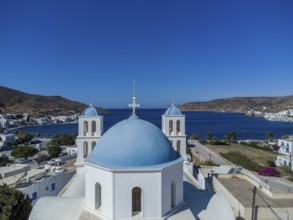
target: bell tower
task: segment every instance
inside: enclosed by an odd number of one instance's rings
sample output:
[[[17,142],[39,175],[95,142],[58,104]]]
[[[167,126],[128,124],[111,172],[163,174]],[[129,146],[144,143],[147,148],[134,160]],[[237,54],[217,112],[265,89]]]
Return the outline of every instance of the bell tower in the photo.
[[[183,115],[179,109],[173,104],[166,111],[162,117],[162,132],[167,136],[171,143],[175,151],[177,151],[186,161],[186,144],[185,123],[185,115]]]
[[[89,107],[85,109],[79,118],[78,127],[78,135],[76,140],[76,144],[78,149],[78,153],[77,160],[75,164],[75,166],[83,166],[83,161],[93,150],[97,143],[100,139],[103,133],[103,116],[100,116],[97,111],[96,108],[91,105]]]

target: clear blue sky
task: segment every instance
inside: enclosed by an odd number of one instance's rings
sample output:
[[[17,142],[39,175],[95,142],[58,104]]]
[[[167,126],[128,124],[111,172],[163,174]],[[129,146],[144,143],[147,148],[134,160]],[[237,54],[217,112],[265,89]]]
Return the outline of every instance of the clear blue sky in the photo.
[[[107,107],[126,107],[131,100],[133,79],[137,82],[137,101],[144,107],[160,107],[169,105],[173,99],[178,105],[190,101],[202,101],[235,96],[280,96],[293,94],[293,0],[188,0],[184,1],[158,0],[121,0],[117,1],[103,0],[0,0],[0,85],[35,94],[48,95],[59,95],[88,104],[93,99],[93,105]]]

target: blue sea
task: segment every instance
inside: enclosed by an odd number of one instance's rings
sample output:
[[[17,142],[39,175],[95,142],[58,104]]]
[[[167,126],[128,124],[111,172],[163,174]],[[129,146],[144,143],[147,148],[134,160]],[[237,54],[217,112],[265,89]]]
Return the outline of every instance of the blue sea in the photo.
[[[201,138],[204,138],[207,132],[210,132],[214,134],[216,139],[223,139],[226,133],[234,131],[238,132],[238,139],[266,139],[266,132],[274,132],[277,138],[286,135],[293,134],[293,122],[275,122],[266,120],[262,118],[249,117],[242,113],[230,113],[208,112],[183,112],[186,117],[186,133],[189,137],[193,133],[198,133]],[[66,133],[77,134],[78,130],[78,126],[76,122],[69,124],[63,124],[39,126],[32,126],[21,129],[31,133],[39,133],[43,136]],[[104,131],[108,130],[113,125],[120,121],[128,118],[131,114],[131,109],[109,109],[110,113],[104,115]],[[140,118],[150,122],[161,128],[161,119],[166,109],[137,109],[137,114]]]

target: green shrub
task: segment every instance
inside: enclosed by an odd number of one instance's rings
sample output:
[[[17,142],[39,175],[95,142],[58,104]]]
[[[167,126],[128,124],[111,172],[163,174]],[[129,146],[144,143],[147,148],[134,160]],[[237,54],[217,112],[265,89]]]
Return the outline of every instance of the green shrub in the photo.
[[[245,146],[261,150],[270,152],[274,152],[273,151],[271,148],[267,147],[263,147],[258,145],[258,143],[254,142],[246,143],[248,142],[240,142],[240,144],[245,145]]]
[[[230,145],[229,142],[228,142],[224,140],[213,140],[209,142],[211,145]]]
[[[31,204],[32,202],[30,198],[22,192],[14,188],[10,188],[5,183],[4,185],[0,185],[0,219],[6,220],[21,220],[28,219],[29,216],[32,208]]]
[[[228,160],[236,165],[239,165],[246,169],[254,171],[257,171],[261,169],[263,167],[258,164],[258,163],[251,161],[251,159],[245,155],[240,153],[241,152],[235,151],[230,151],[232,152],[224,153],[220,153],[221,156]]]
[[[0,157],[0,168],[1,166],[5,166],[8,165],[6,164],[10,162],[9,161],[8,157]]]
[[[267,163],[270,167],[276,167],[275,161],[271,160],[268,160]]]
[[[193,161],[193,154],[189,145],[188,145],[186,149],[186,153],[190,155],[191,161]]]
[[[210,160],[206,160],[206,161],[200,163],[200,165],[209,166],[219,166],[219,164],[215,163],[215,162]]]

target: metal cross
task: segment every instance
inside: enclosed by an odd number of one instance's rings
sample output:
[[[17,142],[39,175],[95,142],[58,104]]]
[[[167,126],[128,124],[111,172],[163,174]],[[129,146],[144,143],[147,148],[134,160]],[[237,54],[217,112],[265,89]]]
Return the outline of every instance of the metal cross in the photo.
[[[136,104],[136,100],[135,89],[135,81],[134,79],[133,90],[133,98],[132,96],[133,101],[132,104],[127,105],[131,108],[133,108],[133,113],[131,114],[135,114],[136,107],[140,107],[140,105],[138,104]]]

